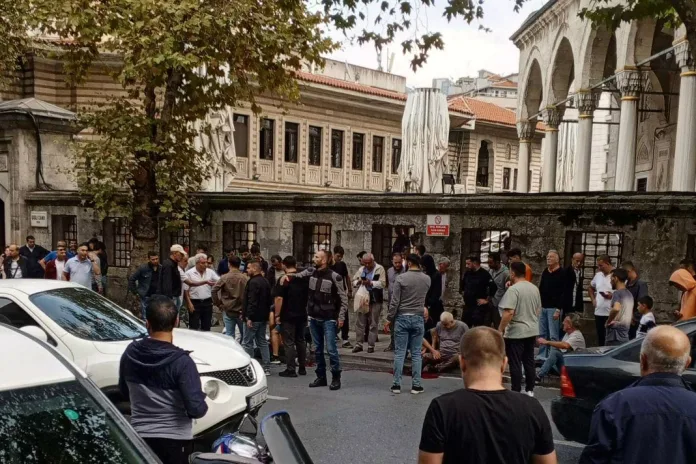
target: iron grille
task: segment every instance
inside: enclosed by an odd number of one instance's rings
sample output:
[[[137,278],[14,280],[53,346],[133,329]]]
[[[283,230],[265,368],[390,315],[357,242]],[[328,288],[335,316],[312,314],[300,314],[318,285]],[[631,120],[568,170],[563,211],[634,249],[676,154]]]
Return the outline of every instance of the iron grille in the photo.
[[[217,371],[202,373],[201,376],[213,377],[222,381],[229,385],[234,386],[248,387],[254,385],[257,381],[253,367],[250,363],[249,365],[239,369],[233,369]]]

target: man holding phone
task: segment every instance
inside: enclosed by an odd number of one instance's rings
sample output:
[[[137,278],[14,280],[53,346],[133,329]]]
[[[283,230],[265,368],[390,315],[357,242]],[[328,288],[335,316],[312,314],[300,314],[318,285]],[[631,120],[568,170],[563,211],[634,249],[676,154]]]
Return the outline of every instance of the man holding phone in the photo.
[[[386,273],[382,265],[376,263],[374,257],[371,253],[367,253],[362,258],[363,265],[354,276],[353,281],[353,285],[356,290],[363,286],[368,292],[370,296],[369,311],[365,313],[360,312],[357,314],[356,329],[356,345],[352,352],[355,353],[363,351],[362,343],[364,339],[366,326],[369,325],[368,346],[367,353],[373,353],[375,344],[377,340],[378,325],[379,325],[383,302],[383,291],[386,286]]]
[[[599,346],[605,346],[606,324],[609,316],[613,294],[612,289],[611,275],[614,268],[611,259],[608,255],[600,255],[597,259],[598,272],[594,277],[588,290],[590,298],[595,309],[594,313],[596,326],[597,336]]]

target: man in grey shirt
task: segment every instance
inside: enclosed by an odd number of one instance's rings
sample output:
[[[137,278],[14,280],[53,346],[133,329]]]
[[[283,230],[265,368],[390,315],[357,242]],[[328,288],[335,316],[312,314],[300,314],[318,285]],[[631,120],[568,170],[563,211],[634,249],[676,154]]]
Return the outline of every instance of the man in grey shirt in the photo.
[[[407,348],[412,352],[412,394],[418,394],[424,392],[421,383],[421,350],[424,332],[424,325],[427,314],[425,307],[426,297],[431,284],[431,278],[420,270],[420,258],[414,254],[409,254],[407,259],[408,272],[398,276],[395,282],[389,307],[387,327],[394,322],[395,342],[394,371],[394,380],[391,389],[392,393],[397,394],[401,392],[401,379]]]
[[[510,273],[508,267],[501,263],[501,256],[499,252],[493,252],[488,255],[489,274],[490,273],[496,286],[496,293],[491,297],[491,301],[493,308],[492,312],[494,327],[498,327],[502,316],[502,309],[499,308],[499,304],[503,297],[507,289],[506,285],[509,279]]]
[[[99,293],[103,292],[99,265],[89,254],[87,243],[83,243],[78,248],[76,256],[68,260],[64,269],[64,280],[73,282],[81,285],[92,290],[92,283],[96,283]]]
[[[392,303],[391,302],[394,285],[398,276],[406,272],[406,268],[403,264],[403,258],[401,253],[394,253],[392,259],[392,267],[389,268],[387,272],[388,292],[388,304]],[[383,351],[390,352],[394,351],[394,331],[390,330],[391,338],[389,346]]]

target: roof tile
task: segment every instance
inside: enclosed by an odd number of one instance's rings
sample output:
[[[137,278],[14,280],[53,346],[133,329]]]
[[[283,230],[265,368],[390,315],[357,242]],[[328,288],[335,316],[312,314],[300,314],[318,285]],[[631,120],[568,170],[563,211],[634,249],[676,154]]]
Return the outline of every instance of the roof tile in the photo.
[[[458,96],[449,99],[450,109],[454,106],[461,107],[466,107],[475,117],[476,121],[486,122],[503,125],[516,128],[517,117],[515,112],[492,103],[487,102],[468,97]],[[540,123],[537,126],[537,130],[544,130],[544,125]]]

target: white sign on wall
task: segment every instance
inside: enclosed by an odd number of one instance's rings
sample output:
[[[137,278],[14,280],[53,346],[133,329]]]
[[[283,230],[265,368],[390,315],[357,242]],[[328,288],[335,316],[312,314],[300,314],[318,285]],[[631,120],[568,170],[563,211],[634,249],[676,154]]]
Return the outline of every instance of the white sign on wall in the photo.
[[[437,236],[448,237],[450,234],[450,215],[427,215],[427,225],[426,236]]]
[[[48,213],[45,211],[31,211],[31,222],[30,220],[31,227],[44,228],[48,228]]]

